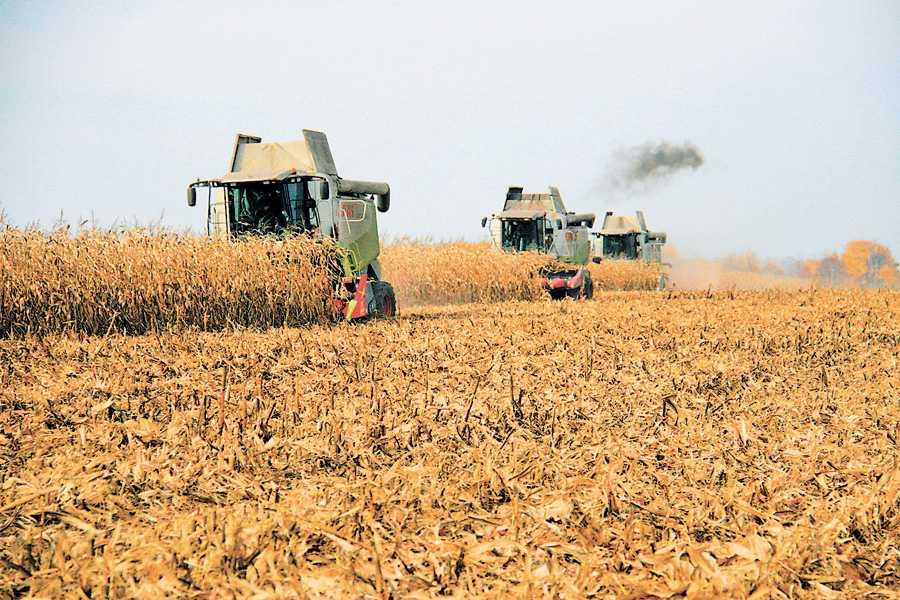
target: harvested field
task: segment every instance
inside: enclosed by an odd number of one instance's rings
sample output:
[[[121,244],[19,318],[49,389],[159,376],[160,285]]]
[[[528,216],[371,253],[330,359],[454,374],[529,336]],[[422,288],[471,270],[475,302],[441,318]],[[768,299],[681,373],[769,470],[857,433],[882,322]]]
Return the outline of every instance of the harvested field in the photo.
[[[51,334],[0,340],[0,597],[284,597],[337,598],[468,597],[627,598],[889,598],[900,591],[900,292],[807,290],[689,293],[610,292],[593,302],[539,300],[408,310],[395,320],[353,325],[341,323],[253,332],[87,336]]]

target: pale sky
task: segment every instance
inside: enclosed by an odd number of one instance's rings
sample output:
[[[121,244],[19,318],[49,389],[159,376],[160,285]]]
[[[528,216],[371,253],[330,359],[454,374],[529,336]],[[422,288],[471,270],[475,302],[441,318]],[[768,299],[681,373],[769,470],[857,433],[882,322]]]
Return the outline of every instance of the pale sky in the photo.
[[[684,255],[713,258],[751,251],[764,258],[817,258],[855,239],[878,240],[900,258],[900,2],[763,1],[607,2],[190,2],[12,2],[0,0],[0,209],[14,226],[94,219],[100,226],[156,222],[170,228],[205,231],[205,207],[188,208],[184,190],[191,181],[225,174],[236,132],[274,141],[301,140],[304,127],[327,133],[339,174],[347,178],[389,182],[392,190],[392,210],[378,217],[382,234],[440,239],[485,239],[480,217],[499,211],[510,184],[535,193],[557,185],[570,211],[631,214],[641,208],[651,229],[668,232],[670,244]],[[686,170],[636,196],[618,193],[603,186],[611,159],[628,148],[663,141],[694,144],[707,161],[696,171]]]

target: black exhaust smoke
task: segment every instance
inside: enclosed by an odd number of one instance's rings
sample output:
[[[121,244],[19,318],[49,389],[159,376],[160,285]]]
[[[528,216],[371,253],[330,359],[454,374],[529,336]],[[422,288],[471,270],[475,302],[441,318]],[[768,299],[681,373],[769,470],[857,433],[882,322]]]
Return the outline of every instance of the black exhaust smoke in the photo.
[[[664,141],[658,144],[649,143],[621,151],[615,158],[606,181],[610,187],[634,191],[668,179],[678,171],[689,168],[695,170],[704,164],[704,159],[698,148],[688,141],[679,146]]]

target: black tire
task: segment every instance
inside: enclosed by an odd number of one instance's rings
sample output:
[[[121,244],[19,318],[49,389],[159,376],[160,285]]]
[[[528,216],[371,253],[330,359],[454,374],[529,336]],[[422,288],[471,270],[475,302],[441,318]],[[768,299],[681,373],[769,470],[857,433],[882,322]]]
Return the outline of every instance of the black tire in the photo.
[[[373,299],[367,307],[369,318],[374,319],[387,318],[391,318],[397,315],[397,308],[395,296],[392,286],[389,283],[381,281],[376,281],[371,284],[372,287]]]
[[[554,300],[560,300],[567,297],[568,293],[568,288],[547,288],[551,299]]]
[[[583,297],[588,300],[593,299],[594,289],[594,285],[592,279],[588,278],[584,281],[583,288]]]

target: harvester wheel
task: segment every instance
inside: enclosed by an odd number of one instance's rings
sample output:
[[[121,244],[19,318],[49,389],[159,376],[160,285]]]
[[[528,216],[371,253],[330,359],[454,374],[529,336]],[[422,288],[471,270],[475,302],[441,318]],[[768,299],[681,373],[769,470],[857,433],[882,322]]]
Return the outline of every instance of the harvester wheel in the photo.
[[[568,297],[569,292],[568,288],[549,288],[548,292],[552,300],[560,300],[564,298]]]
[[[587,278],[583,285],[583,297],[589,300],[593,298],[594,289],[594,285],[592,279]]]
[[[370,318],[376,319],[381,318],[391,318],[397,315],[395,294],[392,287],[389,283],[381,281],[376,281],[371,284],[374,298],[368,307],[368,311]]]

